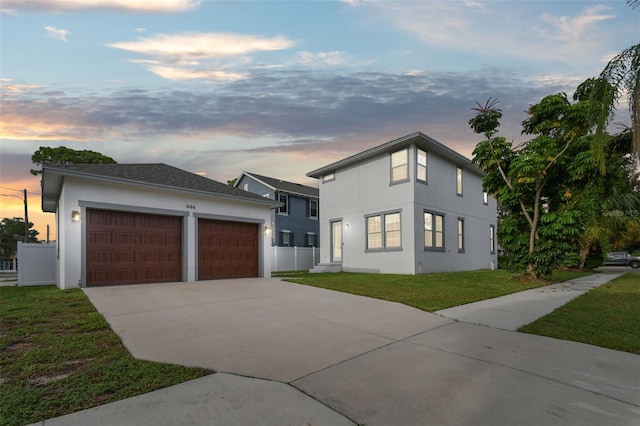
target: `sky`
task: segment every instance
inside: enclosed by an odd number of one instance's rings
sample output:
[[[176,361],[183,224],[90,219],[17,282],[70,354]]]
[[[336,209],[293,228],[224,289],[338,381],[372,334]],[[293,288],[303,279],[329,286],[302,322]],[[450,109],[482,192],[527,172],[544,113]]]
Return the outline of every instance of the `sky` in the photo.
[[[98,0],[3,0],[0,6],[0,217],[24,217],[21,189],[28,189],[29,218],[44,240],[48,224],[51,238],[55,239],[55,216],[41,211],[40,177],[31,175],[31,155],[42,146],[93,150],[113,158],[119,163],[166,163],[225,183],[247,171],[304,184],[318,185],[305,173],[361,151],[420,130],[469,158],[479,138],[466,124],[475,112],[470,109],[492,97],[503,111],[501,134],[515,141],[523,140],[520,131],[528,107],[548,95],[565,91],[570,97],[579,83],[598,74],[616,54],[640,40],[640,8],[632,9],[623,0],[609,1],[409,1],[345,0],[341,1]],[[620,105],[617,120],[630,123],[628,106]]]

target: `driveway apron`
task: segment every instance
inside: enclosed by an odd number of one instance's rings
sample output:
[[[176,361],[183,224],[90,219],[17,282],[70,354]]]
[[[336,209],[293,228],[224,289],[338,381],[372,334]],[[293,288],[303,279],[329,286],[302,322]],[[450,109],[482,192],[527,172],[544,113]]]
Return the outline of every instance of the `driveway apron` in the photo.
[[[586,345],[454,321],[398,304],[270,279],[247,279],[86,289],[87,295],[108,321],[134,356],[145,359],[211,368],[219,372],[281,382],[293,387],[330,408],[331,413],[345,415],[348,423],[375,425],[637,425],[640,418],[640,356]],[[285,424],[331,424],[327,417]],[[253,408],[251,404],[235,404],[239,414]],[[169,417],[166,424],[178,421]]]

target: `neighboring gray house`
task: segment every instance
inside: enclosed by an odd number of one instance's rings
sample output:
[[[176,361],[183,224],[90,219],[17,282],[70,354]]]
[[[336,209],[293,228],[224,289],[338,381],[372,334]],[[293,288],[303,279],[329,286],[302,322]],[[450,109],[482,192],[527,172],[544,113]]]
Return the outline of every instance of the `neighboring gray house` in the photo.
[[[420,274],[425,273],[485,269],[497,266],[497,243],[496,239],[497,205],[496,200],[482,191],[483,173],[465,157],[421,132],[416,132],[349,157],[306,174],[320,180],[320,236],[325,243],[321,248],[321,264],[335,266],[318,269],[362,272]]]
[[[280,207],[273,208],[271,213],[272,245],[288,247],[319,247],[319,190],[316,188],[244,171],[236,181],[235,186],[249,192],[280,202]]]

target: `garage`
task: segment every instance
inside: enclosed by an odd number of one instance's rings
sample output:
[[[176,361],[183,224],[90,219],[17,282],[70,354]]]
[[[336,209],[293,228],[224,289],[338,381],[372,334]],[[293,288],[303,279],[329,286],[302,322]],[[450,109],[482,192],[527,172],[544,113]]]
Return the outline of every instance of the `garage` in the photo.
[[[86,209],[86,286],[122,285],[182,281],[182,217],[92,209]]]
[[[257,223],[252,223],[205,219],[199,218],[198,223],[198,280],[204,280],[255,277],[259,276],[259,227]]]

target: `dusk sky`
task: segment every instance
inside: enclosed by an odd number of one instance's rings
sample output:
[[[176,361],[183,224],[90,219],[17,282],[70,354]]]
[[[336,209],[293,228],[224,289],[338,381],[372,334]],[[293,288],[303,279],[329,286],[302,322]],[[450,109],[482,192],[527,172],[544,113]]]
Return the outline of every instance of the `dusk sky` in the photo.
[[[44,239],[48,223],[55,239],[55,215],[41,213],[40,178],[30,174],[32,154],[41,146],[96,150],[122,163],[165,163],[224,182],[247,171],[306,184],[318,184],[305,173],[363,150],[419,130],[469,157],[479,138],[467,126],[475,102],[497,97],[504,115],[501,134],[520,142],[520,124],[529,105],[545,96],[563,91],[571,96],[577,85],[588,77],[596,76],[616,53],[640,41],[640,8],[633,10],[623,1],[390,1],[360,0],[328,1],[85,0],[2,0],[1,28],[0,193],[21,196],[16,190],[28,189],[30,219]],[[2,195],[0,217],[23,217],[22,200]],[[620,105],[618,121],[630,122],[627,105]]]

